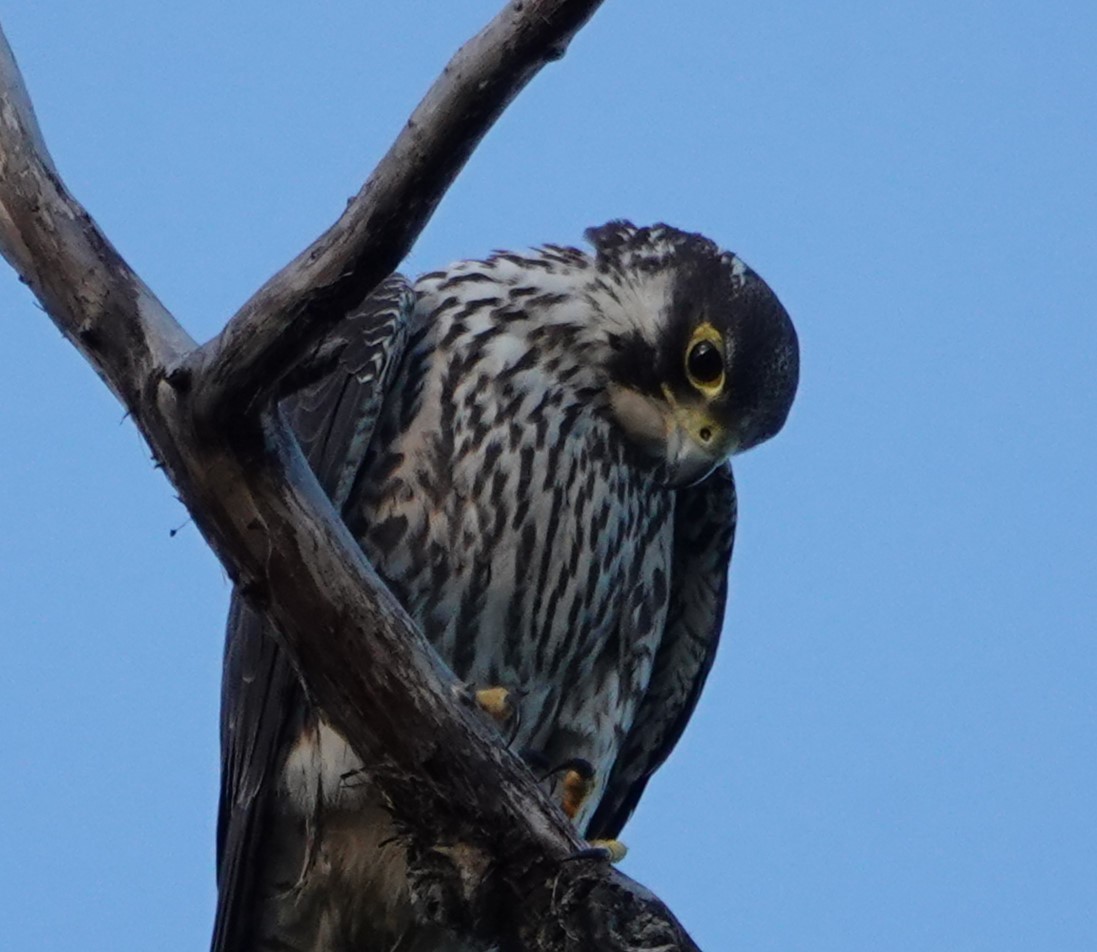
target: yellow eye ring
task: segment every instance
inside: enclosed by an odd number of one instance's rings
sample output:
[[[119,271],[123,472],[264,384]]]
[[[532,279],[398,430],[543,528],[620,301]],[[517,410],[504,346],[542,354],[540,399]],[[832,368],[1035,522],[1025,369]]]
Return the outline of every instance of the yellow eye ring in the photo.
[[[724,346],[721,334],[710,324],[706,322],[698,326],[693,333],[686,349],[684,362],[686,375],[689,381],[698,391],[710,398],[720,394],[725,383]]]

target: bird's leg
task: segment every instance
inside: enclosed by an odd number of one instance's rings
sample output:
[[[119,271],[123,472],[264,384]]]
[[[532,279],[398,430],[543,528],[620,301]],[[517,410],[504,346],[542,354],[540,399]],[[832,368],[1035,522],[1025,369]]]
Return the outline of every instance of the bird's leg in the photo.
[[[454,691],[459,699],[476,707],[487,715],[499,730],[505,734],[507,745],[512,743],[520,727],[520,707],[516,702],[518,693],[502,686],[476,689],[470,684],[463,683],[455,686]]]
[[[566,816],[574,822],[575,818],[593,790],[595,771],[589,761],[581,758],[575,758],[554,769],[550,774],[562,774],[559,786],[560,792],[560,804]]]
[[[548,773],[541,779],[547,779],[553,775],[562,774],[559,784],[560,806],[567,817],[573,823],[594,789],[595,771],[590,762],[582,758],[573,758]],[[623,859],[627,852],[626,844],[614,839],[598,839],[590,841],[590,848],[575,854],[571,859],[598,858],[615,863]]]
[[[565,859],[565,861],[574,861],[588,859],[607,861],[615,864],[621,861],[628,853],[628,847],[621,841],[614,839],[597,839],[589,841],[589,847],[578,851]]]
[[[514,741],[521,726],[521,708],[517,701],[519,694],[505,687],[498,686],[479,690],[475,694],[477,703],[495,722],[505,736],[508,748]]]
[[[615,864],[624,859],[628,852],[628,848],[626,844],[619,840],[615,839],[595,839],[589,841],[591,850],[597,851],[608,861]]]
[[[499,686],[476,690],[474,695],[476,703],[485,712],[502,728],[507,726],[516,715],[517,709],[512,700],[511,693],[507,688]]]

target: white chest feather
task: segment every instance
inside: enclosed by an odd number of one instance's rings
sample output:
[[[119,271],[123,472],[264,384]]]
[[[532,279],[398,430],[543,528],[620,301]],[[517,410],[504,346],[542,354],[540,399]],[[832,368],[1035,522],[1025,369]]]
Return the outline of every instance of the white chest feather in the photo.
[[[363,764],[341,735],[323,720],[302,729],[285,762],[282,774],[282,784],[294,807],[304,815],[312,815],[321,802],[327,808],[350,808],[362,800],[367,781],[363,771]]]

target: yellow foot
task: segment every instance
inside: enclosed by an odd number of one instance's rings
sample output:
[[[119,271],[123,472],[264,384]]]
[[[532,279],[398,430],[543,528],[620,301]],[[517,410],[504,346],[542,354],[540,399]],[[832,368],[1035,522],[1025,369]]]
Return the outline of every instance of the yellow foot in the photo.
[[[590,860],[615,863],[619,862],[627,855],[628,849],[626,845],[619,840],[609,839],[597,839],[589,841],[588,847],[579,851],[566,859],[571,861]]]
[[[506,726],[515,715],[516,709],[511,699],[510,691],[503,687],[493,687],[475,691],[475,699],[480,708],[501,726]]]
[[[563,774],[560,786],[561,806],[568,819],[573,821],[592,791],[594,784],[594,770],[590,762],[582,759],[574,759],[557,768]]]
[[[595,849],[604,850],[608,858],[611,863],[618,863],[627,855],[628,847],[621,841],[614,839],[597,839],[590,841],[590,846]]]
[[[488,688],[473,690],[471,685],[460,685],[459,689],[463,698],[475,703],[476,707],[488,715],[496,726],[504,735],[508,746],[512,743],[517,735],[521,721],[521,713],[518,701],[520,694],[504,687],[499,686]]]

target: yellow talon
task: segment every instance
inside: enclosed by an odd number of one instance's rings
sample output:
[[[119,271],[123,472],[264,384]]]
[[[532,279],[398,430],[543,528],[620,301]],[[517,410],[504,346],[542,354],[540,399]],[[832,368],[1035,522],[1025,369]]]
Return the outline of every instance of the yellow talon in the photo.
[[[515,715],[515,709],[510,697],[510,692],[505,687],[493,687],[475,691],[475,698],[479,707],[501,726],[507,725]]]
[[[592,847],[605,850],[611,863],[618,863],[627,855],[628,847],[621,841],[614,839],[597,839],[590,841]]]
[[[567,766],[561,783],[561,806],[565,815],[573,821],[586,800],[589,796],[594,786],[594,772],[589,762],[577,760]]]

